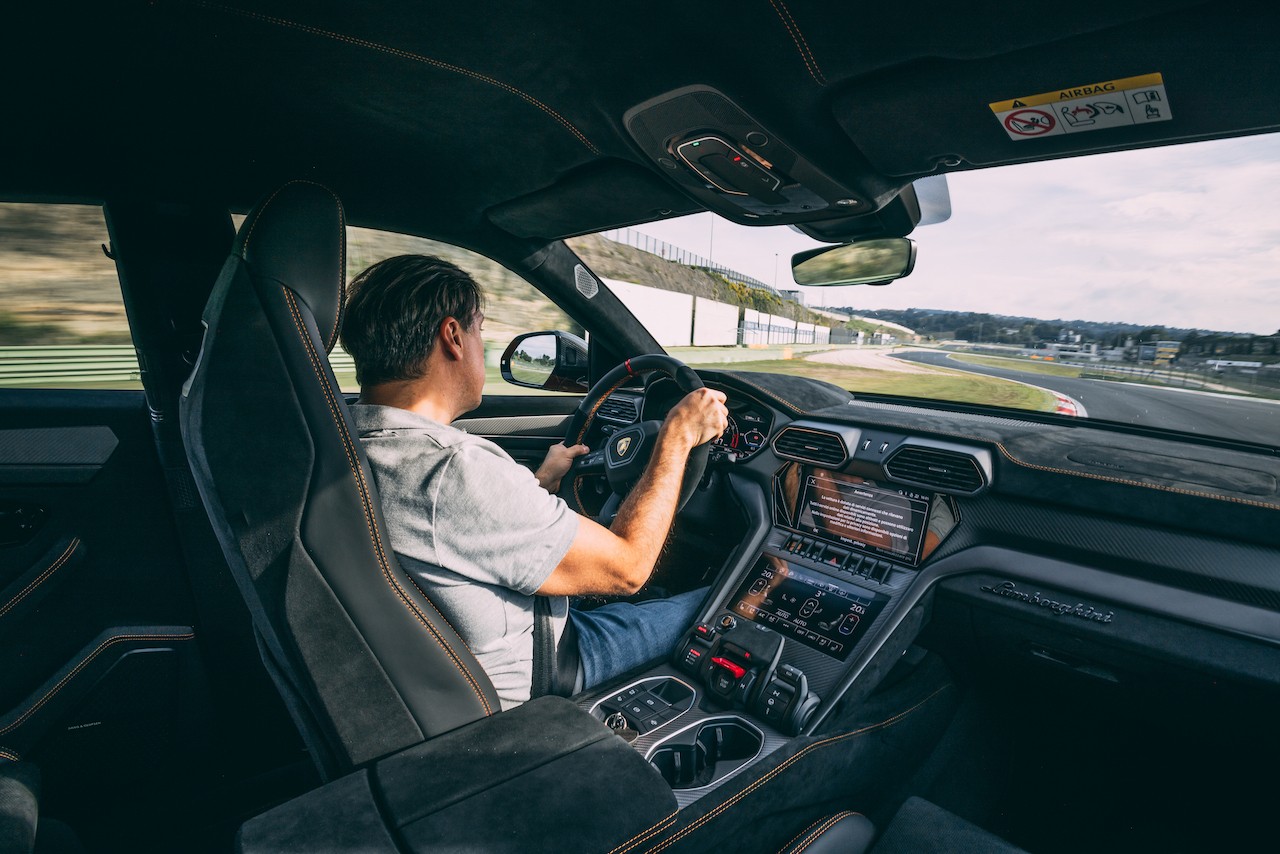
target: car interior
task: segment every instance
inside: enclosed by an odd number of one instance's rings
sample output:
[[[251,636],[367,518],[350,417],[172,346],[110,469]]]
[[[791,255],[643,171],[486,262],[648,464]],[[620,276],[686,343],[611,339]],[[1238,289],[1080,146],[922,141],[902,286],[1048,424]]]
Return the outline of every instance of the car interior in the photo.
[[[835,247],[913,236],[925,254],[926,179],[1028,163],[1255,135],[1280,129],[1280,111],[1263,95],[1279,77],[1280,10],[1266,4],[1156,0],[1045,7],[999,0],[971,7],[774,0],[703,7],[265,0],[73,2],[6,9],[10,127],[0,140],[0,243],[52,233],[38,206],[81,205],[101,212],[105,238],[87,244],[120,290],[136,387],[10,384],[0,366],[0,852],[561,851],[602,852],[1228,851],[1269,849],[1273,770],[1280,758],[1280,448],[1279,442],[861,391],[800,375],[685,363],[667,351],[577,248],[574,238],[708,211],[739,226],[783,226]],[[659,424],[684,393],[703,385],[726,393],[734,431],[691,454],[676,523],[644,599],[707,588],[698,616],[666,657],[588,691],[550,691],[506,712],[465,640],[392,550],[376,485],[354,429],[338,343],[351,270],[364,265],[356,229],[458,246],[519,281],[564,319],[554,332],[532,315],[512,320],[501,371],[509,378],[520,334],[539,333],[555,358],[546,393],[509,384],[458,423],[531,468],[559,441],[588,444],[558,493],[577,511],[606,523],[637,479]],[[1107,93],[1160,92],[1162,106],[1088,132],[1041,105]],[[85,311],[72,295],[48,298],[50,317]],[[11,313],[0,304],[0,358],[13,341]]]

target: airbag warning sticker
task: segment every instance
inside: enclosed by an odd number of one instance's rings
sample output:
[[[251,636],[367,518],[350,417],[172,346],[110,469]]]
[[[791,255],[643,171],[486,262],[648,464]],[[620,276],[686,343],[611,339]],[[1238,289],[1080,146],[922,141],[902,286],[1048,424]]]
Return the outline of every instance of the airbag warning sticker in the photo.
[[[1144,75],[1074,87],[988,104],[997,120],[1011,139],[1016,140],[1075,133],[1168,120],[1172,118],[1161,73]]]

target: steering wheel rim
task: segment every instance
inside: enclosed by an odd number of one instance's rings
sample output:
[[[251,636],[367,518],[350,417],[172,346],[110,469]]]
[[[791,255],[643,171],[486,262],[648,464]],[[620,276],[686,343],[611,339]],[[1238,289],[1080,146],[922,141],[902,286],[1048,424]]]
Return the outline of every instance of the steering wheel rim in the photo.
[[[582,443],[588,433],[602,402],[628,379],[654,372],[663,373],[674,380],[683,394],[705,387],[703,381],[693,370],[679,360],[664,354],[648,354],[628,359],[607,373],[592,386],[575,411],[569,422],[564,441],[569,446]],[[707,442],[692,449],[686,462],[676,513],[680,512],[691,498],[706,469],[711,443]],[[588,456],[595,458],[592,462],[583,464],[584,457],[578,457],[568,479],[575,490],[579,479],[590,474],[607,474],[593,470],[602,465],[606,450],[602,449]],[[637,422],[624,430],[637,427],[644,431],[648,426],[660,422]],[[611,497],[607,507],[614,496],[620,500],[624,497],[610,481]],[[580,510],[585,511],[585,506],[574,496]],[[653,444],[640,442],[651,450]]]

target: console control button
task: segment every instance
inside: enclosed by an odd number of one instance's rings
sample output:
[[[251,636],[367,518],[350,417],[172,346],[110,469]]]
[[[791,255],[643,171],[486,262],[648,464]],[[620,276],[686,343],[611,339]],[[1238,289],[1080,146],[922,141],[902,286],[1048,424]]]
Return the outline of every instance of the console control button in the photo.
[[[728,698],[732,696],[747,672],[745,668],[735,662],[723,657],[717,656],[711,660],[710,689],[721,697]]]
[[[778,724],[786,720],[795,695],[795,688],[791,685],[778,679],[773,679],[762,692],[758,704],[762,717],[771,723]]]
[[[644,705],[652,712],[660,712],[670,707],[669,704],[659,698],[649,694],[645,694],[639,698]]]

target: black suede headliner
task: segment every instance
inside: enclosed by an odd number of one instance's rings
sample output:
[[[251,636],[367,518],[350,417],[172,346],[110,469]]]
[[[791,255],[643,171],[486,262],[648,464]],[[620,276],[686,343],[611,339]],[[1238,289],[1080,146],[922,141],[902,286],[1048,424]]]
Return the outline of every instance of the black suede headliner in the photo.
[[[967,8],[926,2],[848,6],[813,0],[752,0],[732,6],[732,14],[697,13],[674,3],[585,7],[555,0],[534,4],[448,4],[379,0],[354,4],[332,0],[130,0],[106,4],[74,0],[57,4],[18,4],[4,15],[12,74],[9,109],[18,130],[0,140],[0,193],[99,196],[120,192],[174,198],[207,198],[241,208],[290,178],[304,178],[328,185],[344,200],[353,222],[430,235],[515,260],[544,239],[681,213],[696,208],[639,150],[622,124],[628,108],[690,84],[715,87],[828,175],[862,197],[882,203],[910,178],[935,170],[936,155],[957,153],[983,164],[1073,153],[1058,143],[1031,151],[1003,138],[985,106],[989,100],[1120,75],[1163,71],[1179,94],[1179,121],[1078,144],[1132,146],[1280,125],[1278,107],[1253,95],[1280,82],[1268,52],[1239,46],[1273,43],[1280,12],[1263,4],[1242,4],[1226,17],[1219,5],[1181,0],[1093,0],[1054,8],[1050,24],[1034,4],[996,0]],[[1250,85],[1222,86],[1216,80],[1243,53]],[[1213,89],[1210,104],[1196,80]]]

